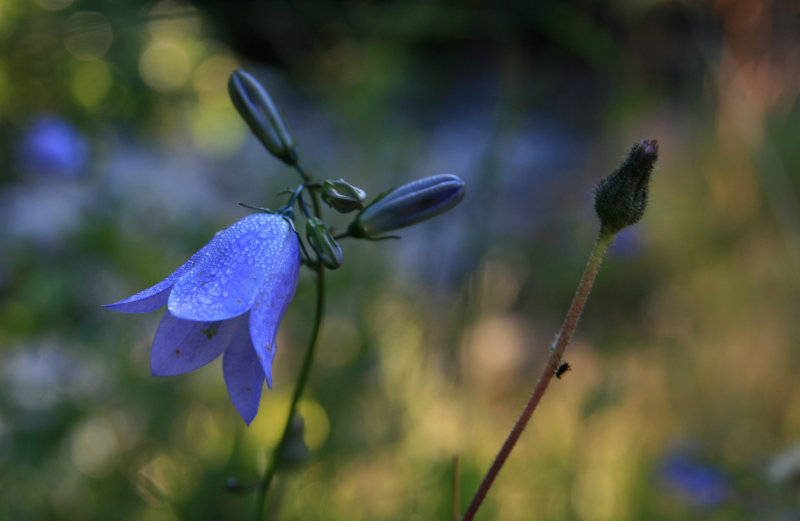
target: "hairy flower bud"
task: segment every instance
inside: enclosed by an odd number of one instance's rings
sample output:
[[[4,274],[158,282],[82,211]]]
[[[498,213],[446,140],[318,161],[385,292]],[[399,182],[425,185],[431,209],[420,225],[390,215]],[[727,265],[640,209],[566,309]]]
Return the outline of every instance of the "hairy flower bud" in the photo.
[[[386,232],[408,226],[429,219],[454,207],[462,200],[465,194],[465,184],[458,176],[446,174],[427,177],[402,186],[379,198],[361,212],[348,228],[349,235],[361,238],[373,238]]]
[[[244,70],[238,69],[231,74],[228,84],[229,94],[234,105],[253,132],[271,154],[292,166],[297,164],[297,154],[295,148],[295,139],[288,125],[284,120],[280,112],[267,92],[255,78]]]
[[[326,225],[318,218],[311,216],[306,223],[307,240],[323,265],[330,269],[335,269],[340,267],[343,258],[343,254],[340,246],[334,238]]]
[[[594,194],[594,204],[596,212],[600,219],[603,233],[615,234],[624,228],[637,222],[642,216],[646,208],[648,197],[648,187],[651,173],[658,156],[658,144],[656,140],[643,140],[635,144],[619,168],[605,178],[596,186]]]
[[[366,196],[366,192],[342,179],[335,180],[327,180],[323,182],[321,194],[323,200],[330,206],[341,213],[348,213],[353,211],[362,209],[362,204]]]

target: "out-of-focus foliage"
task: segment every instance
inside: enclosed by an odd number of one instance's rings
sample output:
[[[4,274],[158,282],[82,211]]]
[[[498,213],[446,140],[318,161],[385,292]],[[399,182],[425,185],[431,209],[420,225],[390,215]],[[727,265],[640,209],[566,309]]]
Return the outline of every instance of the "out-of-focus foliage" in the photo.
[[[148,354],[158,316],[124,317],[100,308],[163,278],[213,235],[245,215],[237,202],[276,207],[276,194],[297,182],[293,173],[262,150],[227,98],[227,75],[242,66],[263,82],[291,119],[305,167],[322,178],[345,178],[371,195],[421,176],[453,172],[467,181],[469,195],[458,209],[417,229],[402,230],[403,240],[375,244],[343,240],[343,265],[329,276],[331,304],[303,412],[309,461],[279,480],[281,519],[446,519],[449,515],[452,454],[461,453],[463,502],[474,490],[525,400],[570,298],[597,227],[591,206],[591,189],[639,138],[657,138],[662,147],[645,218],[621,236],[609,255],[567,358],[573,369],[553,385],[480,513],[482,520],[797,519],[800,428],[800,320],[800,147],[800,9],[795,1],[603,2],[366,2],[202,1],[0,0],[0,316],[0,519],[251,519],[255,498],[248,492],[278,437],[307,337],[314,292],[310,277],[303,275],[279,337],[273,391],[264,393],[258,419],[247,429],[229,402],[218,366],[163,381],[149,375]],[[228,477],[237,478],[242,493],[225,491]],[[349,216],[336,216],[340,232]]]

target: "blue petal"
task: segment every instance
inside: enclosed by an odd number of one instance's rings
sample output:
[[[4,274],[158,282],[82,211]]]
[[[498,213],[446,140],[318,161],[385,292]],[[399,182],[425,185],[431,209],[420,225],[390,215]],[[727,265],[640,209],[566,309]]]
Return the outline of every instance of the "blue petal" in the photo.
[[[272,279],[279,278],[286,271],[293,252],[297,252],[297,237],[285,219],[275,214],[262,214],[249,215],[216,235],[205,248],[203,256],[198,258],[196,264],[178,279],[168,299],[168,309],[174,316],[185,319],[201,321],[215,321],[228,319],[243,314],[251,308],[260,288]],[[299,265],[299,252],[292,261]]]
[[[223,372],[229,395],[235,407],[245,422],[249,425],[257,414],[262,389],[265,376],[253,347],[246,321],[235,319],[240,323],[231,344],[225,352],[223,359]]]
[[[295,241],[291,254],[297,259],[286,263],[291,267],[266,282],[257,296],[250,313],[250,333],[255,351],[262,365],[269,387],[272,388],[271,367],[276,351],[276,345],[275,340],[278,327],[295,292],[299,273],[299,247]]]
[[[121,301],[103,306],[107,308],[116,311],[126,313],[144,313],[152,311],[166,304],[169,296],[169,292],[175,280],[170,277],[160,282],[154,286]]]
[[[151,368],[153,376],[169,376],[186,373],[201,367],[217,358],[230,343],[237,326],[237,321],[211,322],[202,322],[183,320],[172,316],[169,311],[165,311],[155,336],[151,351]]]
[[[143,313],[152,311],[166,304],[169,296],[169,291],[177,280],[197,263],[198,259],[204,256],[209,243],[193,255],[187,262],[182,265],[166,278],[155,285],[121,301],[103,306],[114,311],[129,313]]]

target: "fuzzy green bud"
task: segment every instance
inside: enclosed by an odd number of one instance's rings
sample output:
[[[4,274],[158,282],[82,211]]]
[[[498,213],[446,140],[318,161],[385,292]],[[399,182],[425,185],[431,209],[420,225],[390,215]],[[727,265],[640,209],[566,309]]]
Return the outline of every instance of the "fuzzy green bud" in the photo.
[[[423,178],[400,187],[379,198],[361,212],[348,228],[348,235],[361,238],[373,238],[389,231],[409,226],[443,213],[456,206],[465,197],[465,184],[458,176],[446,174]]]
[[[602,180],[596,187],[594,193],[594,205],[601,222],[601,229],[603,233],[614,234],[640,220],[644,213],[648,199],[649,180],[658,155],[658,144],[656,140],[642,140],[633,146],[628,155],[617,170]]]
[[[335,180],[327,180],[323,182],[321,192],[322,199],[330,206],[341,213],[347,213],[364,208],[362,204],[366,196],[366,192],[342,179]]]
[[[244,70],[238,69],[231,74],[228,84],[229,95],[235,107],[253,132],[271,154],[291,166],[296,165],[298,159],[295,147],[295,140],[290,128],[283,118],[279,110],[263,86],[251,75]]]
[[[343,254],[340,246],[331,233],[327,226],[318,218],[312,216],[307,219],[306,226],[307,240],[311,247],[315,252],[323,265],[330,269],[335,269],[340,267],[343,258]]]

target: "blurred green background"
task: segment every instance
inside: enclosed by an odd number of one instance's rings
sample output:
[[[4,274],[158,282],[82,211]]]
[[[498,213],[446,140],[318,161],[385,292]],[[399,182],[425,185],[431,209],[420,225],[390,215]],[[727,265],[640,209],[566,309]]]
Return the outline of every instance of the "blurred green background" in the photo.
[[[793,0],[489,2],[485,1],[269,1],[0,0],[0,507],[2,520],[109,520],[253,519],[255,494],[226,491],[225,480],[233,477],[245,488],[255,483],[280,432],[310,328],[314,283],[306,272],[280,331],[274,390],[265,392],[256,422],[247,429],[228,400],[218,361],[190,375],[157,380],[149,373],[149,348],[160,314],[125,316],[101,308],[161,280],[218,231],[247,214],[236,202],[277,207],[277,193],[299,182],[296,175],[261,149],[227,100],[226,77],[239,66],[255,74],[281,104],[296,133],[302,162],[318,178],[344,177],[374,195],[426,174],[454,173],[467,181],[469,195],[455,210],[382,243],[344,242],[345,265],[330,275],[329,311],[303,411],[310,458],[278,481],[280,520],[450,520],[453,454],[460,453],[462,510],[527,399],[574,290],[597,228],[591,205],[592,185],[612,170],[637,139],[658,138],[661,148],[647,214],[610,251],[567,359],[574,369],[552,385],[477,519],[530,520],[800,520],[800,342],[800,4]],[[348,220],[330,217],[341,230]]]

